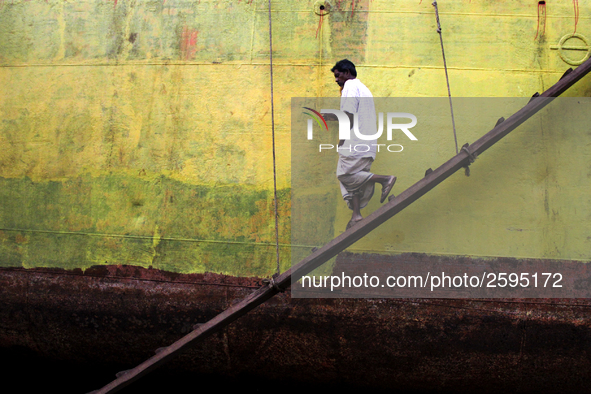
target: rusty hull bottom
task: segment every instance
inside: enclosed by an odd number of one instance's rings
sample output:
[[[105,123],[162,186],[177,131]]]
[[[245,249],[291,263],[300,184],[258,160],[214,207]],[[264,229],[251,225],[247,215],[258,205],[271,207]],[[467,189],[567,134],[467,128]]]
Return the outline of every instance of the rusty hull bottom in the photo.
[[[192,348],[169,364],[170,368],[231,377],[246,374],[268,379],[286,379],[305,383],[348,384],[379,389],[411,390],[415,392],[520,392],[588,392],[591,375],[591,333],[589,315],[591,304],[587,299],[478,300],[410,299],[293,299],[288,292],[277,296],[217,334]],[[259,278],[239,278],[213,274],[182,275],[128,266],[100,266],[83,272],[46,269],[1,269],[0,275],[0,347],[24,346],[45,357],[83,362],[89,360],[135,366],[151,356],[155,349],[172,343],[190,331],[194,324],[207,321],[260,285]]]

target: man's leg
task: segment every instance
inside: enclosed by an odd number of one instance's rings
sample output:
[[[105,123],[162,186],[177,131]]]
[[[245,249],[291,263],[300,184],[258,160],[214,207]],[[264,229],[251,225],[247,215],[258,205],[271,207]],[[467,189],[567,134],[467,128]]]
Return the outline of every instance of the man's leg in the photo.
[[[353,211],[352,217],[348,223],[346,227],[347,230],[358,222],[363,219],[363,218],[360,212],[360,198],[361,194],[356,192],[352,194],[351,201],[351,207]]]
[[[362,219],[364,219],[363,218],[360,212],[360,194],[358,193],[354,193],[352,199],[351,203],[353,210],[351,221],[358,221]]]
[[[374,174],[365,182],[376,183],[380,183],[382,186],[382,192],[380,202],[382,203],[386,198],[390,192],[397,178],[394,176],[380,175]],[[353,211],[352,217],[347,226],[347,230],[359,221],[363,219],[363,217],[360,212],[360,193],[354,192],[351,199],[351,207]]]

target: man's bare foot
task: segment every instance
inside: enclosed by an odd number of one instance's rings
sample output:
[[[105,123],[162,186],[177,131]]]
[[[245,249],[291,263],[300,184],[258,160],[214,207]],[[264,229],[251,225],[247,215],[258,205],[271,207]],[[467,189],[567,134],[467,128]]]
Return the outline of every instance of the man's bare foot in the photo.
[[[380,201],[380,203],[383,203],[389,194],[393,187],[395,183],[397,178],[394,176],[389,176],[389,177],[388,181],[384,184],[382,186],[382,191]]]
[[[353,218],[349,221],[346,227],[346,230],[350,229],[352,227],[361,221],[363,219],[362,217],[358,219],[353,219]]]

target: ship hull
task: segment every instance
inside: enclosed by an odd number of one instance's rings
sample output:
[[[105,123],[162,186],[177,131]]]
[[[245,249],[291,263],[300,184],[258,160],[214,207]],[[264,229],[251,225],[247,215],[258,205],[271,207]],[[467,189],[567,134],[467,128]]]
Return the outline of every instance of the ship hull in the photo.
[[[589,299],[350,299],[292,298],[289,291],[280,294],[226,328],[192,347],[167,365],[172,370],[231,377],[254,376],[264,379],[312,384],[331,384],[361,386],[377,389],[415,390],[431,392],[582,392],[591,374],[591,331],[588,321]],[[83,271],[36,269],[4,269],[0,271],[2,311],[1,347],[27,347],[43,357],[80,362],[98,362],[131,368],[152,356],[158,348],[169,345],[262,285],[260,278],[243,278],[212,274],[177,274],[128,266],[102,266]],[[337,267],[347,263],[347,255],[337,258]]]

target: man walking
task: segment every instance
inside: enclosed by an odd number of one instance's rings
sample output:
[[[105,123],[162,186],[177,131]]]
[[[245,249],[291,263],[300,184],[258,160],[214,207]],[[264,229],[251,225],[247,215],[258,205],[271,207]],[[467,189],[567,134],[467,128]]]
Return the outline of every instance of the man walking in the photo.
[[[357,121],[359,133],[366,136],[376,135],[376,113],[372,95],[368,88],[356,78],[357,74],[354,63],[344,58],[331,69],[334,75],[336,83],[341,87],[341,99],[340,110],[346,113],[349,118],[352,127],[350,139],[346,140],[340,140],[337,150],[339,154],[339,159],[337,167],[337,177],[339,181],[343,198],[353,212],[352,217],[347,226],[347,230],[364,218],[359,211],[368,204],[374,192],[375,183],[380,183],[382,187],[380,203],[384,202],[391,190],[396,180],[396,176],[377,175],[370,172],[370,167],[376,156],[376,150],[377,140],[360,139],[353,129],[354,121]]]

